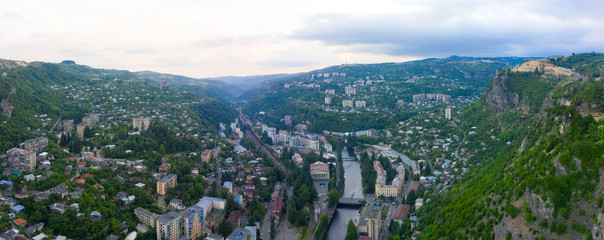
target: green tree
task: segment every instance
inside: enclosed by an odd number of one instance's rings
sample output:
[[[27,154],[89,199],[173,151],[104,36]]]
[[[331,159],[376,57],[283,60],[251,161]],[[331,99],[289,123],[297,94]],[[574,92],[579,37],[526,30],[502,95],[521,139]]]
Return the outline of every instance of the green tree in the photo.
[[[358,237],[357,229],[353,221],[351,220],[349,220],[347,227],[346,234],[344,239],[347,240],[356,240]]]
[[[328,193],[327,195],[328,199],[329,207],[334,206],[338,203],[340,198],[340,194],[338,190],[334,189],[331,189]]]
[[[232,227],[224,217],[220,223],[219,223],[217,232],[221,235],[221,236],[226,237],[231,234],[233,230]]]

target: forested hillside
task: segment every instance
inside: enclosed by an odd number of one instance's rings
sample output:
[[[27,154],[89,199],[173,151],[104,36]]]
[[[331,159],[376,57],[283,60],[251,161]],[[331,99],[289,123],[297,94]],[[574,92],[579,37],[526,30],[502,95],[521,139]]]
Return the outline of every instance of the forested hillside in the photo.
[[[381,129],[405,120],[413,115],[413,110],[400,108],[402,103],[413,102],[413,95],[435,93],[447,95],[452,99],[460,101],[471,101],[480,95],[498,70],[509,68],[531,58],[477,58],[453,56],[445,59],[429,59],[418,61],[399,63],[365,64],[354,64],[335,66],[313,71],[299,76],[273,83],[270,87],[259,93],[243,108],[244,112],[258,117],[264,122],[279,124],[285,115],[292,116],[294,123],[307,124],[309,130],[319,132],[325,130],[342,132],[372,129]],[[354,101],[360,105],[344,106],[345,101]],[[345,88],[353,88],[355,92],[345,92]],[[260,111],[265,112],[263,116],[258,115]]]
[[[90,113],[98,113],[103,114],[104,109],[119,112],[123,106],[128,105],[149,116],[150,105],[158,106],[162,105],[169,111],[180,108],[190,113],[190,123],[194,120],[197,128],[202,132],[215,132],[219,122],[228,122],[237,116],[235,111],[223,103],[216,101],[199,91],[193,91],[185,92],[173,89],[161,90],[157,82],[140,79],[130,72],[122,70],[115,70],[97,69],[90,67],[76,64],[72,61],[65,61],[59,64],[38,62],[30,63],[2,60],[0,66],[0,137],[0,151],[3,152],[10,148],[15,147],[25,140],[34,136],[43,135],[51,130],[59,120],[73,119],[77,125],[83,117]]]
[[[580,235],[587,239],[602,239],[604,193],[601,168],[604,164],[604,121],[601,116],[604,105],[603,90],[604,84],[600,77],[604,55],[592,53],[530,61],[512,69],[500,72],[487,89],[487,93],[463,113],[467,128],[476,127],[478,139],[469,138],[469,142],[480,140],[487,151],[480,151],[468,160],[472,166],[469,174],[462,180],[462,184],[443,196],[423,195],[431,200],[418,211],[419,226],[423,239],[449,238],[454,239],[480,238],[485,239],[553,239]]]

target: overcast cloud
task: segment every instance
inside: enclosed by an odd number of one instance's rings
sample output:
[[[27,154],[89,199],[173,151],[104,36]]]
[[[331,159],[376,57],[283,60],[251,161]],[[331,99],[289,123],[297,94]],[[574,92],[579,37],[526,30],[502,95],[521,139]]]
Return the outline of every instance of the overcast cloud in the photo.
[[[502,0],[491,1],[477,0],[386,0],[364,1],[342,0],[309,0],[296,3],[279,0],[259,0],[199,1],[195,0],[167,1],[130,0],[117,2],[92,0],[86,1],[67,0],[57,1],[7,1],[0,10],[0,21],[4,24],[0,31],[0,58],[20,60],[57,62],[67,59],[95,67],[125,69],[133,71],[148,70],[198,77],[209,77],[225,75],[249,75],[305,71],[342,63],[366,63],[400,61],[455,55],[466,56],[541,56],[564,55],[579,52],[604,51],[604,13],[604,1],[587,0],[581,1],[548,0],[524,1]]]

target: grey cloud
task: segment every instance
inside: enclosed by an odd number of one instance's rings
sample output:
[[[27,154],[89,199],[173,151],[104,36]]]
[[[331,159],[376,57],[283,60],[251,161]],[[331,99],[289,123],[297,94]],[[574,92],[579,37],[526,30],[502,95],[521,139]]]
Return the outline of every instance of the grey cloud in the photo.
[[[480,13],[480,9],[464,9],[459,6],[452,7],[449,12],[442,8],[407,15],[399,14],[352,16],[341,14],[331,14],[315,15],[308,18],[302,28],[294,30],[289,38],[303,40],[317,40],[332,46],[338,46],[341,52],[355,52],[378,53],[396,56],[420,56],[433,57],[453,55],[496,56],[508,55],[527,56],[545,56],[586,51],[604,51],[604,28],[600,23],[604,18],[587,6],[572,6],[565,12],[559,9],[550,9],[552,1],[541,1],[545,6],[540,10],[537,5],[525,6],[517,11],[507,9],[507,12],[487,18],[475,16]],[[593,3],[599,6],[603,3]]]

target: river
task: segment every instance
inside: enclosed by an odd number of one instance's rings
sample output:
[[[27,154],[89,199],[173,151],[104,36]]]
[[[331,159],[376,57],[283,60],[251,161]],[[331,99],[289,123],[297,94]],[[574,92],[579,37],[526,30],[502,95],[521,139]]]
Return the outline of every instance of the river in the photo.
[[[345,185],[344,192],[342,195],[343,198],[363,198],[363,189],[361,175],[360,163],[357,161],[343,161],[343,165],[345,173]],[[358,221],[359,216],[358,209],[338,208],[331,223],[325,239],[334,240],[343,240],[345,236],[347,225],[349,220]],[[344,149],[342,155],[343,159],[354,157],[348,155],[346,149]]]

